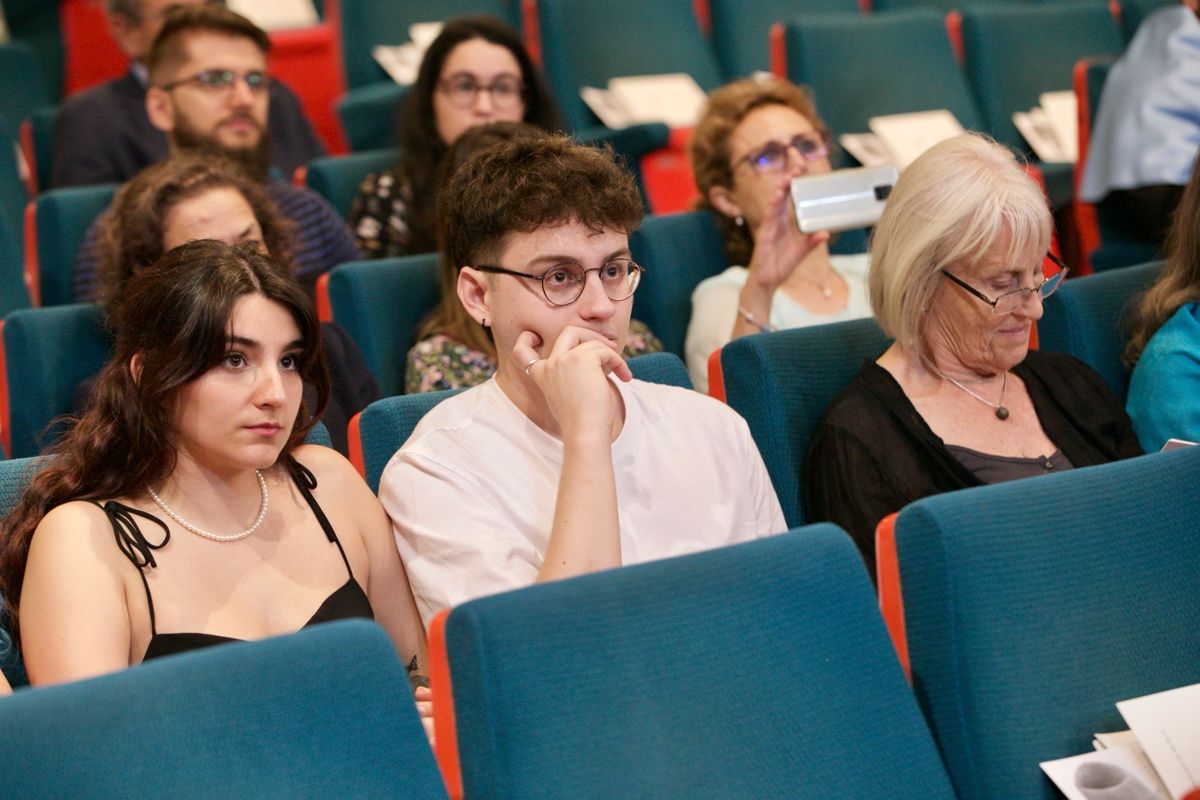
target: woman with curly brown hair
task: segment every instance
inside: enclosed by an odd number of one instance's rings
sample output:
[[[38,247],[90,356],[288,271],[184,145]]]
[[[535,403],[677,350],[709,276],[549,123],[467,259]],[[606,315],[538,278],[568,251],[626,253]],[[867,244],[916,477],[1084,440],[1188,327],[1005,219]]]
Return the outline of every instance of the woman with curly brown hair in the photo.
[[[693,133],[690,147],[695,180],[702,195],[701,206],[713,210],[724,238],[727,257],[734,266],[700,284],[694,292],[685,349],[691,379],[699,389],[707,385],[706,365],[710,353],[734,338],[763,331],[839,321],[871,314],[866,288],[867,255],[829,256],[829,233],[802,234],[798,228],[787,189],[792,179],[804,175],[830,172],[831,137],[806,90],[785,81],[745,79],[714,90]]]
[[[1126,353],[1126,361],[1133,366],[1127,401],[1127,409],[1143,448],[1148,452],[1158,451],[1169,438],[1200,441],[1200,162],[1198,158],[1180,201],[1166,240],[1167,260],[1163,271],[1138,304]]]

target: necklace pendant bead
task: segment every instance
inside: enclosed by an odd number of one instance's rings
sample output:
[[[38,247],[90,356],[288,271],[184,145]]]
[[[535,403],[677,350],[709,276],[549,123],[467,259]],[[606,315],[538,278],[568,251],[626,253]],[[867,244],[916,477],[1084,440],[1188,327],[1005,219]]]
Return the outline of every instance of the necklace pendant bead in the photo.
[[[1003,421],[1008,419],[1009,415],[1009,410],[1005,406],[1001,405],[996,407],[995,411],[995,415],[999,420]]]

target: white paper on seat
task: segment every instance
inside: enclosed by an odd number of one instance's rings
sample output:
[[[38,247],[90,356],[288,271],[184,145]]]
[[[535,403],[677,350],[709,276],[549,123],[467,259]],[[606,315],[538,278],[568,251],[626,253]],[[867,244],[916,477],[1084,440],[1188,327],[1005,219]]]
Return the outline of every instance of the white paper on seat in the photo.
[[[1132,748],[1122,745],[1079,755],[1040,763],[1041,768],[1068,800],[1094,800],[1099,797],[1119,797],[1123,800],[1168,800],[1167,796],[1161,792],[1154,778],[1143,768]],[[1106,790],[1111,794],[1100,794]]]
[[[951,112],[945,109],[873,117],[868,120],[870,129],[884,144],[900,168],[906,167],[929,148],[944,140],[963,133],[963,128]]]
[[[272,31],[311,27],[319,24],[320,20],[312,0],[227,0],[228,7],[249,19],[262,29]]]
[[[614,78],[609,80],[607,90],[594,87],[583,87],[580,91],[581,98],[604,124],[611,128],[625,127],[632,124],[662,122],[673,128],[688,128],[693,126],[699,118],[707,95],[686,72],[669,74]]]
[[[1200,683],[1116,703],[1117,707],[1139,742],[1173,799],[1179,800],[1188,792],[1200,785]]]
[[[426,22],[412,24],[409,29],[410,42],[397,45],[377,45],[372,48],[372,56],[394,82],[400,85],[410,85],[415,82],[425,52],[433,41],[441,33],[443,22]]]
[[[1077,101],[1073,91],[1060,91],[1040,94],[1040,105],[1044,109],[1067,161],[1073,163],[1078,160],[1078,130]]]

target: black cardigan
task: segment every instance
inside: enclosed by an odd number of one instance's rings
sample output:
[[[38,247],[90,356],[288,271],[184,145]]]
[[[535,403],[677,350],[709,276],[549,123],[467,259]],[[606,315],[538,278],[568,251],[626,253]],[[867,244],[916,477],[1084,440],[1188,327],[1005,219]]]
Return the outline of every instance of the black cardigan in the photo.
[[[875,571],[874,530],[881,518],[924,496],[980,485],[981,481],[954,457],[917,411],[891,374],[874,362],[867,362],[851,384],[832,402],[812,438],[804,462],[802,496],[806,522],[833,521],[852,535],[874,577]],[[1125,411],[1099,375],[1082,362],[1064,354],[1030,351],[1024,361],[1011,370],[1023,380],[1045,433],[1075,467],[1091,466],[1137,455],[1142,452]]]

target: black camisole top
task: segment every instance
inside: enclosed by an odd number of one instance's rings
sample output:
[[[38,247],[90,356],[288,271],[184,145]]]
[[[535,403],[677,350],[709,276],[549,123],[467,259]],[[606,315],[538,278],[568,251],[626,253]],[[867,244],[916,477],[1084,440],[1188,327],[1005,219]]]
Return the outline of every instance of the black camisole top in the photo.
[[[115,501],[109,501],[100,505],[112,525],[117,546],[138,569],[146,593],[152,635],[142,661],[220,644],[243,641],[236,638],[197,632],[157,632],[154,607],[145,569],[157,567],[153,552],[169,543],[170,533],[168,526],[158,517]],[[311,471],[289,457],[287,461],[288,470],[314,514],[330,542],[335,544],[347,569],[348,581],[329,595],[303,627],[307,627],[329,621],[357,617],[373,619],[373,612],[366,594],[354,577],[344,550],[333,528],[311,492],[318,485]],[[153,543],[146,539],[135,517],[140,517],[160,527],[164,533],[161,542]]]

